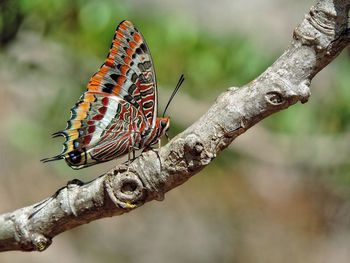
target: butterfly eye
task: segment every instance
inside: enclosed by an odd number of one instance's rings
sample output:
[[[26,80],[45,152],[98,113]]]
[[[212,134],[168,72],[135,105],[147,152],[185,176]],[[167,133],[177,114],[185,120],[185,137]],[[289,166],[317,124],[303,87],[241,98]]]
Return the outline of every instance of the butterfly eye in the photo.
[[[168,130],[169,126],[167,121],[162,120],[160,123],[161,126],[163,130],[166,129],[164,130]]]

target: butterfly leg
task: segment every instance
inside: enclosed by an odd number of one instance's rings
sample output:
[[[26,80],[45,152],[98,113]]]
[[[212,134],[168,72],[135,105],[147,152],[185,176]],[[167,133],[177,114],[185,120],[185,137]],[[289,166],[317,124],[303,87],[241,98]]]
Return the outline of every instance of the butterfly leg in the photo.
[[[131,150],[132,146],[129,146],[128,151],[128,162],[127,160],[128,165],[127,163],[128,168],[127,172],[129,172],[129,168],[131,161],[130,163],[131,155]]]
[[[158,151],[161,146],[161,141],[162,140],[158,139],[157,148]]]
[[[170,140],[170,138],[167,132],[165,132],[165,136],[167,140],[167,144]]]
[[[133,161],[134,161],[136,157],[135,154],[135,150],[137,150],[141,148],[137,147],[136,142],[135,144],[137,134],[139,134],[135,126],[134,129],[134,130],[131,135],[129,139],[128,154],[128,167],[132,160]],[[132,153],[132,158],[131,156]]]
[[[129,146],[128,154],[128,158],[127,165],[129,166],[131,162],[135,160],[136,158],[136,151],[134,150],[138,149],[132,146]]]

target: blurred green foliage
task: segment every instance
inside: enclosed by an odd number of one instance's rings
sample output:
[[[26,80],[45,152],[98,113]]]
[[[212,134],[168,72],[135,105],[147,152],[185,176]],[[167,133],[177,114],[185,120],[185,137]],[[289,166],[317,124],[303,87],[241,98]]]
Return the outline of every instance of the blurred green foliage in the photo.
[[[119,4],[112,0],[102,1],[82,1],[76,0],[72,1],[64,0],[60,1],[50,0],[13,0],[18,2],[21,14],[25,17],[24,26],[33,29],[41,31],[46,36],[67,44],[77,53],[85,54],[89,52],[94,53],[103,60],[107,53],[116,25],[124,19],[129,19],[137,25],[145,37],[150,47],[155,64],[159,84],[165,86],[174,85],[182,72],[186,75],[186,82],[191,89],[187,90],[190,94],[200,98],[204,98],[211,94],[217,95],[222,88],[232,84],[239,85],[246,83],[263,70],[272,62],[271,58],[251,45],[250,41],[240,36],[217,36],[201,31],[194,24],[189,24],[187,20],[176,17],[161,17],[161,15],[137,12],[129,6],[127,0]]]

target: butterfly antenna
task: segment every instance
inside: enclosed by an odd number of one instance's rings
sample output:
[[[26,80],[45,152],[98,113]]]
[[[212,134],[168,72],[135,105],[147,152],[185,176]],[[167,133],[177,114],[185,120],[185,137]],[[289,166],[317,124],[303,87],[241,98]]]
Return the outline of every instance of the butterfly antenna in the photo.
[[[185,79],[184,76],[184,75],[183,73],[180,77],[178,82],[175,88],[170,97],[163,113],[163,118],[165,115],[166,111],[174,97],[183,83]]]

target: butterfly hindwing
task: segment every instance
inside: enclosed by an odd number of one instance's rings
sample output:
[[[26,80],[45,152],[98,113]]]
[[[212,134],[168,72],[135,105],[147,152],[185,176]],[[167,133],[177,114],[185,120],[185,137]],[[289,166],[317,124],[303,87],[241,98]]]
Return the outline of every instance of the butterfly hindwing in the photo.
[[[67,122],[67,126],[65,130],[59,133],[65,137],[64,147],[61,155],[74,151],[91,150],[89,149],[97,148],[108,141],[117,141],[124,137],[130,137],[131,131],[136,132],[144,127],[146,120],[142,112],[131,104],[118,96],[110,95],[107,96],[101,93],[91,92],[88,91],[83,94],[80,101],[71,109],[71,119]]]

